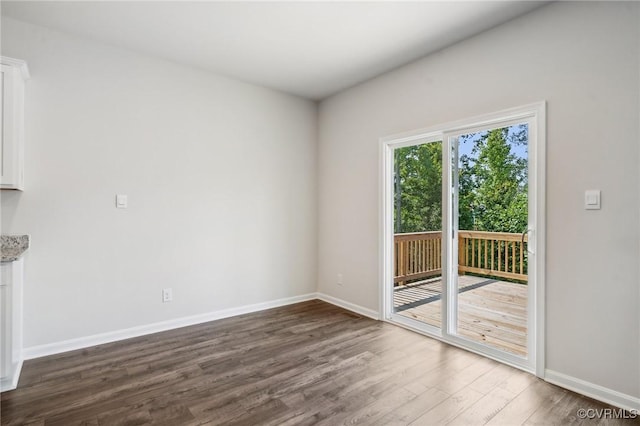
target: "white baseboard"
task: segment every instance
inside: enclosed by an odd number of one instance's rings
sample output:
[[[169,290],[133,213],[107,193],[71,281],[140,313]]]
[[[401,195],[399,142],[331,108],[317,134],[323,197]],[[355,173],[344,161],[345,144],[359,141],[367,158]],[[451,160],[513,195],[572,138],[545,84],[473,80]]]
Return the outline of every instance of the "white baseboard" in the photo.
[[[635,412],[640,412],[640,398],[635,397],[598,385],[561,373],[547,369],[545,372],[545,380],[550,383],[567,389],[589,397],[629,411],[635,410]]]
[[[188,326],[259,311],[316,299],[316,293],[297,296],[217,311],[139,326],[121,330],[83,337],[47,344],[23,348],[23,358],[27,360],[108,343]]]
[[[6,379],[0,380],[0,392],[10,391],[16,389],[19,379],[23,365],[23,360],[20,360],[10,380]]]
[[[317,299],[321,300],[326,302],[362,315],[376,320],[380,319],[379,313],[377,311],[366,308],[323,293],[317,293]]]

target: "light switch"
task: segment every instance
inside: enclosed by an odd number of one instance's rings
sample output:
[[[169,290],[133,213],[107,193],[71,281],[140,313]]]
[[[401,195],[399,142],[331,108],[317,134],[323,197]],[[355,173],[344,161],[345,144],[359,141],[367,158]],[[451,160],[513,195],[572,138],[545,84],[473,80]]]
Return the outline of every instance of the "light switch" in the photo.
[[[128,202],[127,199],[127,195],[119,194],[117,194],[116,197],[116,207],[126,209],[127,207]]]
[[[601,208],[600,195],[600,190],[586,190],[585,193],[585,210],[596,210]]]

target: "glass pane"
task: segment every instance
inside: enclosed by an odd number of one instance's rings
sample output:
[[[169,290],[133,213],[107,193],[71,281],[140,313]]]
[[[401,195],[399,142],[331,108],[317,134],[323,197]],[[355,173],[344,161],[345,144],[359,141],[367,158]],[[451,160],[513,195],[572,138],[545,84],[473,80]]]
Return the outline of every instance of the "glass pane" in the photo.
[[[441,324],[442,265],[442,142],[432,142],[408,147],[395,149],[394,156],[394,193],[394,313],[440,328]]]
[[[528,128],[526,123],[507,127],[463,135],[458,138],[457,153],[457,190],[458,210],[458,270],[457,285],[458,293],[457,334],[500,350],[523,356],[527,355],[527,240],[522,236],[528,225]]]

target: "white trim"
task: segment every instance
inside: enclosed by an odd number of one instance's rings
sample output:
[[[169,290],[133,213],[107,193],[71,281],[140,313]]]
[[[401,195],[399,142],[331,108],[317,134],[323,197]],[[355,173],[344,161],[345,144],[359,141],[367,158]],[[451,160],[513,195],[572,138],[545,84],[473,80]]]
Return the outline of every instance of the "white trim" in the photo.
[[[379,180],[380,184],[379,189],[379,234],[379,289],[381,293],[379,299],[379,313],[381,319],[385,320],[390,318],[390,310],[388,306],[393,300],[393,289],[389,288],[386,284],[393,280],[393,245],[388,242],[393,240],[394,227],[392,222],[393,220],[393,193],[392,180],[388,178],[392,174],[393,166],[393,149],[390,142],[381,141],[380,146],[380,166],[379,170],[380,176]]]
[[[160,332],[235,316],[302,302],[317,299],[329,303],[375,320],[379,319],[379,312],[321,293],[311,293],[307,294],[228,309],[144,325],[130,328],[41,345],[23,348],[23,358],[27,360],[113,342]],[[16,374],[16,385],[18,376]]]
[[[442,269],[441,280],[441,336],[445,337],[455,335],[458,315],[458,302],[457,261],[453,265],[454,256],[457,252],[457,227],[458,217],[457,208],[454,204],[453,186],[455,182],[452,171],[452,138],[446,131],[441,135],[442,145],[442,195],[441,200],[442,222],[441,241],[442,245],[441,256]]]
[[[380,318],[379,312],[368,308],[363,307],[359,305],[322,293],[317,293],[316,295],[319,300],[326,302],[369,318],[376,320],[379,320]]]
[[[629,411],[635,410],[636,412],[640,412],[640,398],[625,394],[602,386],[579,379],[562,373],[547,369],[545,372],[544,380],[550,383],[581,394]]]
[[[436,138],[440,137],[444,133],[450,133],[463,132],[487,126],[491,126],[501,122],[526,119],[535,115],[545,108],[545,100],[521,106],[459,120],[449,122],[416,130],[391,135],[380,138],[380,142],[384,145],[405,146],[416,144],[416,142],[410,143],[420,139],[428,139],[432,141],[441,140]]]
[[[109,332],[41,345],[23,348],[23,358],[27,360],[108,343],[188,326],[259,311],[316,299],[316,292],[303,295],[296,296],[232,308],[186,317],[180,318]]]
[[[30,75],[27,64],[24,60],[17,59],[9,57],[4,56],[0,56],[0,62],[4,65],[11,66],[19,69],[24,80],[30,79]]]
[[[443,216],[445,220],[442,234],[451,232],[450,211],[451,196],[449,187],[450,137],[460,133],[516,122],[525,122],[529,123],[530,139],[533,143],[529,152],[529,165],[530,181],[535,183],[534,187],[535,193],[529,195],[535,204],[535,211],[529,211],[529,223],[533,227],[535,246],[535,254],[531,256],[536,266],[529,271],[531,280],[536,286],[529,286],[529,301],[528,318],[529,336],[527,344],[529,351],[527,359],[507,354],[494,354],[492,349],[486,347],[486,354],[505,363],[533,372],[539,377],[543,377],[545,369],[545,259],[546,139],[546,102],[543,101],[492,113],[380,138],[379,220],[380,262],[379,278],[380,304],[380,317],[387,321],[397,319],[392,315],[393,295],[387,283],[392,282],[390,267],[393,263],[392,209],[393,201],[393,189],[391,185],[391,165],[393,149],[432,141],[441,140],[443,144],[443,202]],[[463,346],[475,352],[481,350],[474,343],[451,334],[451,330],[442,330],[443,337],[431,336],[452,344]],[[444,292],[442,304],[443,326],[450,327],[455,301],[446,300],[448,292]],[[450,258],[448,245],[443,243],[443,253],[446,259]],[[449,284],[448,268],[443,268],[443,280]]]
[[[534,279],[536,283],[534,305],[534,309],[529,315],[529,323],[535,328],[531,330],[534,338],[528,342],[530,345],[535,338],[535,375],[543,379],[546,366],[545,350],[546,344],[546,310],[546,231],[546,101],[537,103],[535,110],[535,124],[533,128],[535,132],[535,152],[528,154],[534,158],[535,164],[530,168],[535,174],[534,178],[536,183],[535,188],[536,211],[535,222],[535,264]],[[535,317],[531,318],[532,313],[535,313]]]
[[[17,388],[17,386],[23,365],[23,361],[24,360],[20,359],[14,372],[10,383],[7,379],[0,380],[0,392],[3,392],[13,390]]]

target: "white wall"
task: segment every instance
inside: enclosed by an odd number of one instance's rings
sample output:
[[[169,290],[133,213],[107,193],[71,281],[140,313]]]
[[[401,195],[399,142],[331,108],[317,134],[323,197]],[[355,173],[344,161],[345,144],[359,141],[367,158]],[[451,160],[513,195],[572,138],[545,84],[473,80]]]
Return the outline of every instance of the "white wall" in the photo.
[[[543,100],[547,100],[547,297],[546,304],[547,368],[601,386],[636,397],[640,396],[640,351],[638,335],[640,305],[638,260],[640,256],[639,201],[639,4],[619,3],[562,2],[550,5],[428,57],[329,98],[319,105],[319,248],[318,281],[319,291],[371,309],[378,309],[378,226],[379,138],[385,136]],[[602,189],[602,211],[583,210],[584,189]],[[344,286],[336,286],[337,273],[344,274]]]
[[[233,307],[316,292],[316,104],[295,97],[12,20],[2,18],[2,54],[26,60],[32,75],[26,94],[26,189],[23,193],[2,191],[2,233],[31,233],[33,244],[26,258],[25,309],[25,347],[29,347]],[[129,195],[129,209],[115,209],[115,193]],[[173,287],[174,302],[161,304],[161,288]]]

